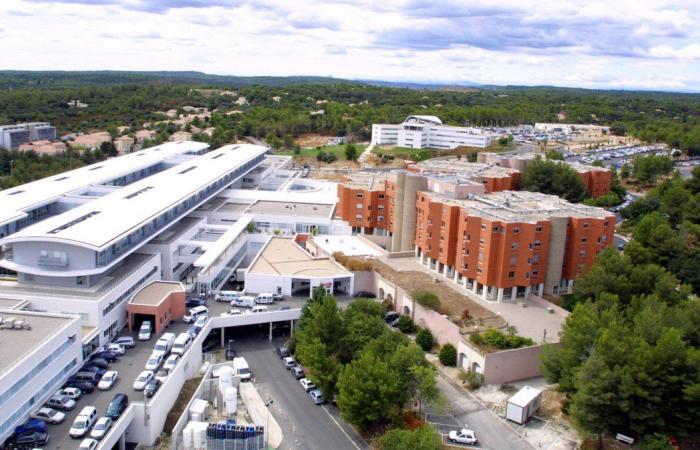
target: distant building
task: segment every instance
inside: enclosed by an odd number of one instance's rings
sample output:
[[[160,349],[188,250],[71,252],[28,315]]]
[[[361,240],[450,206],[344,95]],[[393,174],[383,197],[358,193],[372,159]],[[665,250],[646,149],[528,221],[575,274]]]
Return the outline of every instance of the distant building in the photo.
[[[112,139],[110,134],[105,131],[98,132],[80,135],[74,139],[73,144],[87,149],[94,148],[98,148],[102,143],[107,142],[111,142]]]
[[[240,106],[246,105],[250,104],[249,103],[246,98],[247,97],[241,96],[233,103]]]
[[[169,140],[172,141],[187,141],[191,140],[192,136],[192,133],[183,131],[177,131],[170,136]]]
[[[77,108],[87,108],[89,105],[86,103],[81,102],[79,99],[75,99],[68,102],[68,106],[70,107]]]
[[[567,134],[575,134],[573,133],[585,134],[593,136],[600,136],[609,134],[610,128],[609,126],[603,126],[591,124],[576,124],[554,123],[536,123],[534,129],[549,132],[559,132]]]
[[[48,154],[52,155],[64,152],[66,149],[66,144],[62,142],[58,141],[54,142],[46,140],[39,140],[41,141],[36,141],[25,144],[19,145],[19,151],[33,151],[39,154]]]
[[[134,139],[128,136],[121,136],[114,140],[115,147],[120,154],[129,153],[134,143]]]
[[[411,148],[424,148],[428,147],[440,149],[451,149],[461,146],[477,147],[484,148],[490,146],[498,136],[494,134],[484,132],[478,128],[466,127],[460,127],[444,125],[438,117],[426,115],[411,115],[405,119],[403,123],[397,125],[391,124],[372,124],[372,143],[379,145],[394,145]]]
[[[44,140],[49,140],[56,139],[56,128],[49,123],[41,122],[25,123],[21,124],[0,126],[0,148],[8,150],[13,150],[18,149],[20,145],[29,143],[33,141]]]

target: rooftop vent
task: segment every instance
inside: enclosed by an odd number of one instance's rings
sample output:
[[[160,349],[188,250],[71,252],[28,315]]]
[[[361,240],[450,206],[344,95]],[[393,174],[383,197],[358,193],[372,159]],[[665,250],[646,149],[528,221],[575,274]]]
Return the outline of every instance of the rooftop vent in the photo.
[[[6,318],[0,317],[0,330],[31,330],[31,326],[26,320],[9,317]]]

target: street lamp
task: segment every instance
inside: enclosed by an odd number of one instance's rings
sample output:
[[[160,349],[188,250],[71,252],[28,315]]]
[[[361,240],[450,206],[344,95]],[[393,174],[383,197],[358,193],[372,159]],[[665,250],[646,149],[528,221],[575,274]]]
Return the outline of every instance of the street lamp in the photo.
[[[269,448],[269,431],[270,409],[270,405],[273,404],[273,400],[268,398],[268,401],[264,403],[264,404],[267,409],[267,421],[265,431],[265,444],[266,448]]]

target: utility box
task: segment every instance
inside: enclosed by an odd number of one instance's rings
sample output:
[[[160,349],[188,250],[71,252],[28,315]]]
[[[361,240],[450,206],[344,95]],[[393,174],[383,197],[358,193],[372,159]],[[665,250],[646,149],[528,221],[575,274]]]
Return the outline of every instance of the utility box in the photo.
[[[506,419],[521,425],[523,424],[539,409],[541,400],[542,392],[539,390],[529,386],[525,386],[507,401],[506,412]]]
[[[203,422],[208,419],[207,415],[208,401],[201,399],[194,399],[189,409],[189,417],[190,421]]]

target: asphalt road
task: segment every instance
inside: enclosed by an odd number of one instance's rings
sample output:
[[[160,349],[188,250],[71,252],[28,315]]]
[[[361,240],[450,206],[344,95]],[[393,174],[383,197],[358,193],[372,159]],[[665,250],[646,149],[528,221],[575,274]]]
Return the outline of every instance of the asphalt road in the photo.
[[[478,448],[493,450],[533,450],[532,446],[522,438],[496,415],[481,404],[450,384],[443,376],[438,375],[437,382],[439,390],[449,402],[450,408],[448,412],[436,412],[426,408],[426,420],[433,424],[441,434],[446,435],[452,430],[457,430],[465,426],[475,432],[478,440]],[[468,446],[462,446],[466,448],[476,448]]]
[[[359,435],[340,418],[338,410],[329,404],[318,406],[314,404],[312,400],[299,383],[284,366],[275,351],[276,347],[285,344],[287,337],[277,338],[270,344],[261,332],[249,327],[228,330],[226,337],[234,339],[236,351],[247,360],[251,368],[256,386],[263,399],[273,399],[270,411],[281,427],[284,435],[281,450],[302,449],[364,450],[369,448]]]
[[[100,391],[96,389],[93,393],[83,395],[77,402],[76,406],[73,410],[66,412],[66,418],[62,424],[48,426],[48,431],[50,435],[50,439],[46,449],[76,449],[82,440],[71,438],[68,432],[74,420],[82,408],[86,406],[93,406],[97,408],[98,416],[104,416],[107,406],[117,393],[125,393],[132,400],[143,400],[144,396],[142,391],[135,391],[132,387],[133,381],[144,368],[145,362],[151,354],[157,339],[153,334],[149,341],[136,341],[136,347],[129,350],[114,363],[110,365],[109,370],[117,370],[119,375],[116,383],[109,391]],[[180,321],[171,325],[165,332],[179,333],[187,330],[188,325]]]

